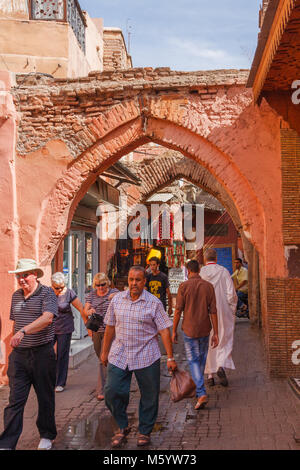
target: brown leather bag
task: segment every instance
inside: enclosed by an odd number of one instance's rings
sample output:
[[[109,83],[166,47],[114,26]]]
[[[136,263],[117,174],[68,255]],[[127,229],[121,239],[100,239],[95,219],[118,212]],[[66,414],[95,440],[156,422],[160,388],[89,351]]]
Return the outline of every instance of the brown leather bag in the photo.
[[[176,369],[176,370],[172,372],[172,377],[170,383],[170,392],[172,401],[176,402],[181,400],[185,398],[193,398],[196,393],[196,386],[192,378],[188,372],[183,370]]]

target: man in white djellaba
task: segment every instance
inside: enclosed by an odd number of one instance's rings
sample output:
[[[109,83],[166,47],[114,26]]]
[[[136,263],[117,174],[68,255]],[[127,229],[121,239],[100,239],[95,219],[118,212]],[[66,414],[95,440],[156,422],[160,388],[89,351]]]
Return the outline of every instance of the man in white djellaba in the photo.
[[[228,386],[228,380],[224,369],[236,369],[231,354],[232,354],[234,334],[235,318],[235,314],[237,302],[237,297],[234,285],[229,272],[225,267],[217,264],[217,251],[211,248],[205,251],[204,256],[205,266],[202,267],[200,273],[201,278],[213,284],[215,290],[219,331],[219,345],[215,348],[209,347],[205,369],[205,373],[208,374],[208,384],[211,386],[215,385],[213,374],[216,373],[220,380],[221,385]]]

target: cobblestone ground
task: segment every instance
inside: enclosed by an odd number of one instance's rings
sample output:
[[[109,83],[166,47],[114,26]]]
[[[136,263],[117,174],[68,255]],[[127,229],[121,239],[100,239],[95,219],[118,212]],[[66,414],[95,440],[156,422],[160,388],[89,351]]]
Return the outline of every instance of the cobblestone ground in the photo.
[[[268,378],[261,335],[257,329],[252,328],[247,320],[237,320],[235,336],[234,359],[237,370],[228,372],[229,386],[225,388],[219,385],[208,389],[209,402],[206,408],[198,411],[194,410],[195,399],[188,399],[174,404],[170,399],[169,392],[170,377],[166,368],[166,358],[162,357],[160,406],[158,418],[153,432],[150,449],[176,450],[217,449],[261,449],[300,450],[300,444],[295,441],[299,439],[300,419],[300,401],[291,391],[286,380]],[[77,449],[95,450],[110,449],[110,439],[116,426],[103,402],[98,402],[95,397],[95,387],[97,371],[97,360],[93,355],[88,361],[69,373],[68,385],[64,392],[56,395],[56,415],[58,435],[53,448],[58,450]],[[18,449],[36,449],[39,439],[35,424],[37,412],[35,395],[31,392],[25,411],[23,433],[19,441]],[[132,430],[125,445],[124,450],[136,449],[139,393],[134,379],[131,388],[131,397],[128,409]],[[175,356],[180,368],[188,369],[181,341],[175,348]],[[3,387],[0,391],[1,420],[0,431],[3,425],[2,421],[3,409],[8,399],[8,387]]]

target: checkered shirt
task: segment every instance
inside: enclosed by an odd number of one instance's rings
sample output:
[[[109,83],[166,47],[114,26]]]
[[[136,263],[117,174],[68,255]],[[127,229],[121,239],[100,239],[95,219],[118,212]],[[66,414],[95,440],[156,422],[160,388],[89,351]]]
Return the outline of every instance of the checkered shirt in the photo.
[[[115,337],[112,343],[108,359],[109,362],[119,368],[133,370],[144,368],[149,366],[159,359],[161,355],[158,340],[158,331],[168,328],[172,326],[172,322],[167,315],[160,300],[144,289],[138,300],[132,301],[129,290],[127,290],[115,295],[110,304],[104,320],[106,325],[115,326]]]

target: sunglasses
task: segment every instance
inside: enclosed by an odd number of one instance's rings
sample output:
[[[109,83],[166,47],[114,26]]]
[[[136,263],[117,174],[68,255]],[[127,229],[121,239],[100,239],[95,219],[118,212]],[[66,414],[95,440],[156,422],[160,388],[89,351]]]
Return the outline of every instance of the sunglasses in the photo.
[[[106,281],[105,283],[95,284],[96,287],[103,287],[107,285]]]
[[[31,273],[28,273],[16,274],[16,278],[19,279],[23,279],[21,278],[26,279],[27,279],[29,275],[30,277],[30,275],[34,273],[29,272]]]

